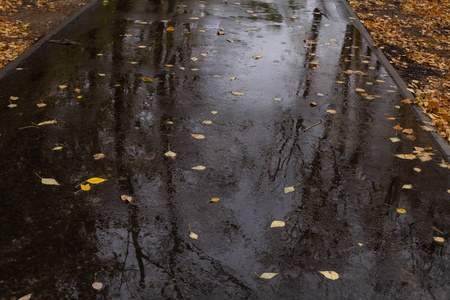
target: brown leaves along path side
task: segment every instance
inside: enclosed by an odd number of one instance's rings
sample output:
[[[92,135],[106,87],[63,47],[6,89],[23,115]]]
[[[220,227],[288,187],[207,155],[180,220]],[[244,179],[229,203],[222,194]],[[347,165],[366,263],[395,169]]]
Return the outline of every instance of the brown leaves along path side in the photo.
[[[349,3],[373,38],[375,47],[382,49],[406,83],[410,91],[414,93],[417,103],[431,119],[431,125],[436,126],[445,140],[450,141],[450,75],[449,71],[450,61],[450,0],[422,0],[376,1],[349,0]]]
[[[0,69],[15,59],[43,36],[62,22],[89,1],[87,0],[58,1],[54,0],[39,0],[33,1],[11,0],[6,1],[0,0]]]

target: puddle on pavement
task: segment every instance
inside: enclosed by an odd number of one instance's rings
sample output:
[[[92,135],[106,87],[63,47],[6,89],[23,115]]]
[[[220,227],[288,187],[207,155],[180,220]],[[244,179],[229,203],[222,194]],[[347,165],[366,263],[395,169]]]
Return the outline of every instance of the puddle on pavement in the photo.
[[[450,264],[447,242],[449,226],[448,195],[449,170],[440,166],[441,154],[431,149],[432,161],[402,160],[393,154],[410,154],[415,147],[437,147],[420,126],[391,79],[338,3],[333,1],[241,1],[237,3],[217,1],[116,1],[104,2],[53,38],[74,40],[81,45],[46,44],[16,71],[0,81],[1,117],[1,230],[0,299],[17,299],[31,292],[36,299],[189,299],[382,299],[386,298],[443,299],[449,294]],[[80,184],[93,177],[108,179],[80,193]],[[413,131],[414,141],[392,128],[398,124]],[[342,277],[334,281],[325,278],[319,271],[335,271]],[[37,175],[58,180],[59,186],[43,185]],[[269,281],[258,277],[254,273],[279,273]],[[270,228],[272,221],[288,219],[283,228]],[[7,108],[10,96],[19,97],[16,108]],[[105,286],[98,292],[90,284],[100,281]],[[121,200],[121,195],[133,196],[131,204]],[[57,124],[35,125],[48,120],[57,120]],[[295,191],[284,194],[284,187],[295,186]],[[445,237],[445,243],[435,242],[433,236]],[[169,150],[177,154],[173,159],[164,155]],[[96,153],[104,153],[106,158],[94,160]],[[194,139],[191,134],[205,135],[205,139]],[[190,228],[199,238],[189,238]],[[220,198],[218,202],[207,203],[210,198]],[[398,213],[396,208],[405,208],[406,214]],[[394,143],[388,138],[397,137],[400,141]],[[205,170],[191,169],[201,164]]]

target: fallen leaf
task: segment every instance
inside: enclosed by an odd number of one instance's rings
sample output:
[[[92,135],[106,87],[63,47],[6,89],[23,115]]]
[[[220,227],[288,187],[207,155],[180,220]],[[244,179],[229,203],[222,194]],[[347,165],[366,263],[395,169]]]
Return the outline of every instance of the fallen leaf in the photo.
[[[199,18],[197,17],[191,17],[188,19],[193,20],[199,20]]]
[[[331,114],[335,114],[338,113],[334,110],[330,110],[332,109],[329,110],[325,110],[329,113]]]
[[[365,92],[365,90],[361,88],[356,88],[355,91],[360,92]]]
[[[413,129],[405,129],[401,131],[404,133],[407,134],[412,134],[414,132]]]
[[[96,290],[101,290],[103,288],[103,284],[100,282],[94,282],[92,285],[92,287]]]
[[[413,154],[396,154],[395,157],[399,157],[397,158],[412,160],[416,158],[417,157]]]
[[[28,294],[24,296],[23,296],[17,300],[27,300],[31,299],[32,293]]]
[[[314,107],[318,105],[317,103],[313,101],[313,102],[310,103],[310,106]]]
[[[205,139],[205,136],[200,134],[192,134],[190,135],[196,139]]]
[[[206,120],[201,123],[209,125],[213,123],[213,122],[209,120]]]
[[[284,189],[284,193],[287,194],[291,192],[295,191],[295,187],[293,186],[288,186],[290,187],[285,187]]]
[[[319,273],[320,273],[328,279],[332,280],[336,280],[340,278],[338,273],[337,273],[333,271],[319,271]]]
[[[205,53],[201,53],[201,56],[206,57],[208,55]]]
[[[17,104],[12,104],[12,103],[8,105],[7,106],[7,107],[12,108],[14,108],[18,106]]]
[[[176,29],[173,27],[168,27],[166,30],[169,32],[172,32]]]
[[[57,146],[51,149],[54,151],[57,151],[62,149],[64,147],[62,146]]]
[[[212,114],[217,114],[219,112],[217,111],[211,111]]]
[[[317,93],[318,96],[323,96],[325,95],[321,93]]]
[[[81,91],[81,89],[77,88],[74,90],[76,93],[80,93]]]
[[[405,184],[401,187],[404,189],[412,189],[412,185],[410,184]]]
[[[85,181],[90,183],[92,184],[96,184],[106,181],[107,179],[100,178],[96,177],[92,177],[94,178],[91,178]]]
[[[191,224],[188,224],[189,230],[190,234],[189,232],[189,237],[193,239],[197,239],[196,240],[198,239],[198,235],[193,232],[192,231],[190,225]]]
[[[263,273],[260,275],[258,275],[255,271],[255,274],[260,278],[269,280],[267,279],[271,279],[278,275],[280,273]]]
[[[397,125],[392,128],[396,130],[402,131],[404,129],[399,125],[401,124],[397,124]]]
[[[102,77],[106,76],[106,74],[102,73],[98,73],[98,75]]]
[[[436,236],[433,237],[435,241],[439,242],[443,242],[446,240],[444,238]]]
[[[228,78],[231,80],[235,80],[237,78],[234,76]]]
[[[46,121],[38,123],[37,126],[41,126],[45,125],[54,124],[58,122],[55,120],[48,120],[50,121]]]
[[[190,169],[197,170],[204,170],[207,168],[205,166],[199,165],[194,167],[193,167]]]
[[[258,60],[256,59],[260,59],[263,57],[260,55],[256,55],[252,56],[252,58]]]
[[[96,153],[98,154],[94,154],[93,156],[95,160],[99,160],[105,157],[105,154],[101,153]]]
[[[426,131],[435,131],[433,129],[427,126],[421,126],[423,130],[424,129]]]
[[[414,135],[406,135],[406,139],[407,138],[413,141],[417,139],[416,138]]]
[[[405,214],[407,211],[405,209],[401,208],[398,208],[396,209],[397,213],[401,214]]]
[[[41,178],[41,180],[42,184],[49,185],[60,185],[55,179],[51,178]]]
[[[132,201],[132,197],[127,195],[121,195],[121,199],[126,202],[130,202],[129,203]]]
[[[274,101],[282,101],[282,98],[273,98]]]
[[[39,103],[36,105],[40,108],[44,107],[48,104],[43,103]]]
[[[172,158],[172,159],[175,158],[175,157],[177,154],[169,150],[169,151],[165,153],[165,156]]]
[[[217,31],[217,35],[223,35],[226,34],[222,31]]]
[[[212,203],[217,202],[221,199],[219,198],[212,198],[205,203]]]
[[[90,185],[89,184],[85,184],[84,186],[84,184],[80,184],[81,190],[86,191],[90,190]]]
[[[66,85],[59,85],[58,87],[61,89],[64,89],[68,86]]]
[[[393,143],[398,142],[402,141],[398,138],[396,137],[391,137],[390,139]]]
[[[270,226],[270,228],[277,227],[284,227],[286,223],[283,221],[273,221]]]
[[[199,59],[196,57],[191,57],[191,60],[195,62],[196,61]]]
[[[365,244],[361,243],[356,243],[360,246],[363,246]]]
[[[234,95],[243,96],[244,94],[245,93],[234,91],[230,92]]]
[[[233,43],[236,41],[230,39],[226,39],[228,42]]]
[[[141,78],[144,82],[148,83],[152,83],[153,81],[153,79],[149,78]]]
[[[414,170],[415,171],[419,173],[421,172],[421,169],[417,167],[415,167]]]

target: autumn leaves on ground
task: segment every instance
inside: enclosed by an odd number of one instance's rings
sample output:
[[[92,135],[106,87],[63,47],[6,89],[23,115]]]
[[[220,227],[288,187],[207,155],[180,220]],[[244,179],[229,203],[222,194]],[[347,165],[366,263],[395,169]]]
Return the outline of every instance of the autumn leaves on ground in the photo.
[[[450,0],[401,0],[397,1],[391,0],[384,1],[378,0],[371,1],[357,0],[349,0],[350,4],[372,36],[376,47],[382,49],[401,76],[410,90],[415,96],[418,104],[431,119],[431,124],[439,129],[441,135],[450,142],[450,76],[449,72],[450,60]]]
[[[417,1],[409,0],[389,1],[374,0],[376,1],[350,0],[350,4],[371,34],[377,47],[382,48],[416,97],[417,103],[431,119],[431,125],[436,126],[444,138],[450,141],[450,75],[448,71],[450,63],[450,0],[427,0]],[[40,37],[84,4],[87,0],[52,1],[48,0],[27,1],[17,0],[0,0],[0,68],[16,58]],[[42,20],[45,14],[45,22]]]

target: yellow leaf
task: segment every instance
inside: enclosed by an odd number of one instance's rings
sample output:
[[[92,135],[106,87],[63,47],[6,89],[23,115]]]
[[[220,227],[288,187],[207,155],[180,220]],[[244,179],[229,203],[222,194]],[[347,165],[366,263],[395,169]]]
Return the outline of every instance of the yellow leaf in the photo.
[[[243,96],[244,94],[244,93],[236,91],[234,91],[230,92],[234,95]]]
[[[18,100],[19,98],[20,97],[10,96],[10,100]]]
[[[93,156],[95,160],[99,160],[105,157],[105,154],[101,153],[96,153],[98,154],[94,154]]]
[[[221,199],[219,198],[212,198],[205,203],[212,203],[217,202]]]
[[[24,296],[23,296],[17,300],[27,300],[31,299],[32,293],[28,294]]]
[[[196,139],[205,139],[205,136],[200,134],[192,134],[190,135]]]
[[[335,114],[338,113],[334,110],[330,110],[332,109],[329,110],[325,110],[329,113],[331,114]]]
[[[390,139],[393,143],[398,142],[402,141],[398,138],[396,137],[391,137]]]
[[[270,279],[274,278],[275,276],[279,274],[280,273],[264,273],[260,275],[259,275],[255,272],[256,275],[260,278],[269,280]]]
[[[59,85],[60,90],[61,89],[64,89],[68,86],[66,85]]]
[[[212,114],[217,114],[219,112],[215,111],[211,111]]]
[[[397,212],[401,214],[405,214],[407,211],[405,209],[401,208],[397,208]]]
[[[36,105],[40,108],[44,107],[48,104],[43,103],[39,103]]]
[[[287,194],[291,192],[295,191],[295,190],[294,186],[288,186],[290,187],[285,187],[284,189],[284,193]]]
[[[55,179],[51,178],[41,178],[41,180],[42,184],[49,185],[60,185]]]
[[[226,39],[228,42],[233,43],[236,41],[230,39]]]
[[[171,151],[169,151],[165,153],[165,156],[172,158],[172,159],[175,158],[175,157],[177,154]]]
[[[206,120],[201,123],[209,125],[213,123],[213,122],[209,120]]]
[[[390,117],[386,119],[390,120],[395,120],[395,118],[393,117]]]
[[[14,108],[18,106],[17,104],[12,104],[12,103],[8,105],[7,106],[7,107],[12,108]]]
[[[233,76],[228,79],[232,80],[235,80],[236,78],[237,77]]]
[[[41,126],[45,125],[54,124],[58,122],[55,120],[48,120],[50,121],[46,121],[38,123],[37,126]]]
[[[419,173],[421,172],[421,169],[417,167],[415,167],[414,170],[415,171]]]
[[[85,184],[82,184],[80,185],[82,190],[85,191],[91,190],[90,189],[90,185],[89,184],[83,185]]]
[[[103,284],[100,282],[94,282],[92,285],[92,287],[96,290],[101,290],[103,288]]]
[[[256,59],[260,59],[263,57],[260,55],[256,55],[252,56],[252,58],[258,60]]]
[[[58,146],[56,147],[55,147],[51,150],[56,151],[60,150],[64,147],[62,146]]]
[[[86,181],[92,184],[96,184],[106,181],[107,179],[100,178],[96,177],[92,177],[94,178],[91,178],[87,180]]]
[[[168,27],[166,30],[169,32],[172,32],[176,29],[173,27]]]
[[[286,223],[283,221],[273,221],[270,226],[270,228],[277,227],[284,227]]]
[[[102,73],[98,73],[98,75],[102,77],[106,76],[106,74]]]
[[[435,241],[439,242],[443,242],[446,240],[444,238],[435,236],[436,237],[433,237]]]
[[[365,92],[365,90],[361,88],[356,88],[355,91],[360,92]]]
[[[194,167],[193,167],[190,169],[197,170],[204,170],[207,168],[205,166],[199,165]]]
[[[333,271],[319,271],[319,273],[320,273],[328,279],[332,280],[336,280],[339,279],[339,274]]]
[[[132,197],[127,195],[121,195],[121,199],[126,202],[130,202],[132,201]]]
[[[395,156],[399,158],[404,159],[412,160],[416,158],[417,157],[413,154],[396,154]]]
[[[141,78],[144,82],[148,83],[152,83],[153,81],[153,79],[149,78],[144,78],[146,77],[142,78]]]
[[[361,243],[358,243],[359,246],[363,246],[365,244]]]
[[[192,231],[190,225],[191,224],[188,224],[189,230],[190,234],[189,232],[189,237],[193,239],[198,239],[198,235],[193,232]]]
[[[318,96],[323,96],[325,95],[321,93],[317,93]]]
[[[401,187],[404,189],[412,189],[412,185],[410,184],[406,184]]]

